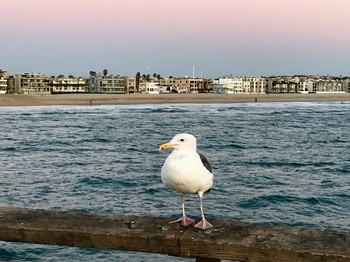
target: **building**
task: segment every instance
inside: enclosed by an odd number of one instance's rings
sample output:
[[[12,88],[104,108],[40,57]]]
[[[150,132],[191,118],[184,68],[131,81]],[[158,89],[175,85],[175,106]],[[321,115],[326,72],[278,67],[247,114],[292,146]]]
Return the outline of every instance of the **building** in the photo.
[[[300,81],[298,87],[298,93],[305,94],[312,93],[313,87],[313,82],[306,78],[301,80]]]
[[[219,78],[214,80],[211,86],[214,92],[217,93],[233,94],[234,92],[234,84],[235,80],[232,78],[225,77],[223,78]]]
[[[213,91],[212,85],[213,81],[210,79],[202,79],[202,81],[199,86],[198,88],[198,92],[201,93],[212,93]]]
[[[342,88],[345,92],[350,93],[350,78],[346,78],[348,79],[344,79],[342,83]]]
[[[85,93],[87,90],[87,85],[86,80],[80,77],[77,78],[73,77],[68,77],[61,76],[57,77],[51,77],[49,80],[49,86],[52,94],[69,93]]]
[[[173,92],[178,93],[189,93],[189,78],[176,78],[170,77],[172,78],[164,78],[160,79],[160,85],[163,86],[168,86],[172,88]]]
[[[203,80],[204,79],[189,78],[188,81],[188,86],[189,84],[188,91],[190,93],[199,93],[200,85],[202,84]]]
[[[169,85],[162,84],[164,85],[159,85],[159,93],[162,94],[176,93],[178,92],[175,86]]]
[[[242,93],[245,94],[265,94],[266,92],[267,86],[267,82],[265,78],[257,78],[253,77],[251,78],[243,78],[242,81]]]
[[[159,87],[159,83],[157,82],[147,82],[146,85],[146,91],[147,89],[146,93],[149,94],[159,94],[160,92]]]
[[[108,76],[96,75],[97,76],[90,77],[87,81],[87,91],[91,93],[96,93],[117,94],[123,94],[127,93],[127,77],[116,75],[118,76],[114,76],[112,75]]]
[[[268,93],[299,93],[303,94],[312,93],[346,93],[346,83],[341,79],[329,77],[313,76],[292,76],[290,77],[274,77],[268,79],[268,88],[267,86]]]
[[[142,78],[139,80],[138,90],[136,91],[139,93],[147,93],[147,87],[146,83],[147,85],[147,80]]]
[[[0,94],[6,94],[7,92],[7,72],[0,69]]]
[[[312,79],[308,81],[311,81],[312,83],[312,93],[345,93],[345,91],[343,88],[343,86],[342,81],[333,79]]]
[[[267,93],[298,93],[299,91],[299,80],[294,78],[282,77],[278,77],[276,78],[272,78],[268,79],[267,89]]]
[[[179,93],[207,93],[212,91],[211,82],[211,81],[206,79],[200,78],[181,77],[179,78],[170,77],[168,78],[162,78],[158,81],[160,81],[160,86],[164,87],[166,92]]]
[[[249,78],[243,77],[245,78],[237,77],[233,78],[229,77],[225,77],[223,78],[219,78],[213,81],[212,87],[213,89],[216,93],[237,94],[260,94],[265,93],[267,82],[265,78]]]
[[[16,93],[15,82],[15,77],[13,75],[9,75],[7,78],[7,92],[8,94],[12,94]]]
[[[15,77],[15,92],[19,94],[41,95],[50,95],[51,93],[51,88],[49,85],[49,77],[43,74],[37,73],[25,73],[23,74],[16,74]]]
[[[136,87],[136,77],[127,77],[126,80],[126,93],[135,93],[137,92]]]

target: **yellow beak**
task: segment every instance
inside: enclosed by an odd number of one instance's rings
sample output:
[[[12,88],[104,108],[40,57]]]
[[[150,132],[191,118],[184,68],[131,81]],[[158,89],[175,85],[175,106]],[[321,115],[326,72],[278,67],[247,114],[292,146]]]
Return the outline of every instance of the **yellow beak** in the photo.
[[[162,144],[159,149],[161,151],[163,151],[170,148],[173,148],[173,144],[169,143],[164,143],[166,144]]]

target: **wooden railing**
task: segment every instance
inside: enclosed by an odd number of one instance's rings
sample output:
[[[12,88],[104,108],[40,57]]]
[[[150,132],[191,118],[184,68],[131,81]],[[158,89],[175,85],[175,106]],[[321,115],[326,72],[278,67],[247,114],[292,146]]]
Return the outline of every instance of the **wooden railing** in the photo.
[[[89,248],[133,251],[164,254],[181,257],[196,258],[196,261],[218,261],[222,259],[244,261],[269,261],[288,262],[303,261],[307,262],[330,261],[350,261],[350,232],[343,233],[327,230],[310,229],[237,222],[233,221],[210,221],[215,225],[214,229],[204,231],[191,227],[184,227],[178,224],[168,224],[169,219],[150,217],[102,215],[61,212],[20,208],[0,208],[0,241],[19,242]]]

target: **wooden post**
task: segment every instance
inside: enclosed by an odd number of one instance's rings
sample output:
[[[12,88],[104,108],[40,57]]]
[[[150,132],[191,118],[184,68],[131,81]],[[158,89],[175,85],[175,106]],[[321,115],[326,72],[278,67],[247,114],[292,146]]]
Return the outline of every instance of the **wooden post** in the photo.
[[[260,262],[264,261],[287,262],[303,261],[308,262],[324,261],[341,262],[350,261],[350,232],[343,233],[327,230],[309,229],[227,221],[211,221],[214,225],[214,229],[204,231],[191,227],[184,227],[179,224],[168,224],[169,219],[149,217],[103,215],[73,213],[17,208],[0,208],[0,241],[19,242],[70,246],[77,247],[121,250],[165,254],[182,257],[194,258],[198,261],[220,261],[221,259]]]

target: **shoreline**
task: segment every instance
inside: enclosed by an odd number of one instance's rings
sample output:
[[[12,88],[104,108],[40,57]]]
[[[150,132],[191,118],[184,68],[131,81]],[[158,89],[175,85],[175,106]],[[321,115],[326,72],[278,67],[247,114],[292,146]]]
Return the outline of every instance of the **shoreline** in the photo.
[[[0,107],[34,106],[74,105],[115,105],[138,104],[184,104],[188,103],[207,104],[232,103],[277,102],[341,102],[350,101],[350,93],[325,93],[321,94],[228,94],[230,95],[222,94],[161,94],[157,95],[141,94],[62,94],[42,96],[11,94],[0,95]]]

